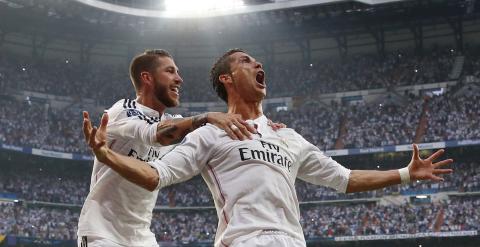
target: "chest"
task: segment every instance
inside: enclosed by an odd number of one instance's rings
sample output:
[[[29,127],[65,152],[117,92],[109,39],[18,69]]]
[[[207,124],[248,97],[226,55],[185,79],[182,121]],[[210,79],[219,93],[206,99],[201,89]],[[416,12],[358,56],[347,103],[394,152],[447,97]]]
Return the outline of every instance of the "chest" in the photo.
[[[277,132],[265,132],[253,136],[253,140],[238,141],[232,140],[227,137],[222,139],[222,145],[217,145],[214,157],[212,163],[216,166],[223,166],[224,169],[234,170],[237,169],[249,169],[254,166],[258,168],[263,168],[266,170],[276,170],[289,175],[295,177],[296,175],[301,154],[301,142],[297,140],[293,134],[287,131]],[[217,167],[221,169],[222,167]]]

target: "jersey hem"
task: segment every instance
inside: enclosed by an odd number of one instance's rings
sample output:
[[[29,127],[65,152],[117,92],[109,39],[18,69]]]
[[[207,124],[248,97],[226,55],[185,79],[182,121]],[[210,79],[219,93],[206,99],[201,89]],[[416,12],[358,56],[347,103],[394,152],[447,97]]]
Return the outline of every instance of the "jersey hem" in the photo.
[[[122,242],[117,240],[119,239],[115,239],[111,236],[109,236],[101,234],[94,232],[85,231],[80,234],[80,232],[77,232],[77,238],[81,238],[83,236],[92,236],[100,238],[103,238],[116,243],[117,244],[122,245],[126,247],[140,247],[149,246],[153,244],[157,244],[158,246],[158,241],[157,243],[156,238],[154,242],[149,241],[147,242]]]

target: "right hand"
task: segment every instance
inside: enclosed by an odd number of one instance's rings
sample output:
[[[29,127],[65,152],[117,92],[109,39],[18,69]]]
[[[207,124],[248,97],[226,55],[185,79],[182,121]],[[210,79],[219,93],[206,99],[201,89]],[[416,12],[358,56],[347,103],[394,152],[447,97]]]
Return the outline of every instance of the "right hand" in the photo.
[[[100,127],[97,130],[97,127],[92,127],[91,121],[89,115],[87,111],[83,111],[83,131],[85,140],[96,157],[99,161],[104,163],[109,149],[106,144],[106,140],[107,134],[106,129],[108,122],[108,116],[107,112],[102,115]]]
[[[240,114],[225,113],[217,112],[209,112],[207,115],[207,122],[213,124],[218,127],[224,130],[232,140],[239,140],[252,139],[252,133],[254,134],[258,133],[256,129],[243,120]]]

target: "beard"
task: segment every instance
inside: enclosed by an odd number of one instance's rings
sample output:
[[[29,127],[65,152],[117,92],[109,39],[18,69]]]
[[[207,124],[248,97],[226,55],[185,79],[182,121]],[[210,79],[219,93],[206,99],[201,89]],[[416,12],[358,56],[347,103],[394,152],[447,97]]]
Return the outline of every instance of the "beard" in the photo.
[[[156,97],[158,101],[159,101],[168,108],[177,106],[179,103],[179,101],[178,100],[171,97],[169,93],[170,89],[170,88],[164,85],[157,81],[155,81],[154,86],[155,84],[154,91],[155,97]]]

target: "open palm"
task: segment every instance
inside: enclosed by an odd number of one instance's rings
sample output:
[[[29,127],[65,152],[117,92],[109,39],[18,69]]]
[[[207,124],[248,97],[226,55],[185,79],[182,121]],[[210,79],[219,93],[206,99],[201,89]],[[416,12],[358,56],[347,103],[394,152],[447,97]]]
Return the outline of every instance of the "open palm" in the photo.
[[[438,176],[438,175],[451,173],[454,170],[450,169],[440,169],[439,167],[452,163],[453,161],[452,159],[448,159],[437,162],[433,162],[444,153],[443,149],[438,150],[426,159],[421,159],[419,155],[419,150],[417,145],[413,143],[413,152],[412,159],[408,166],[410,174],[410,180],[424,180],[443,181],[443,178]]]

